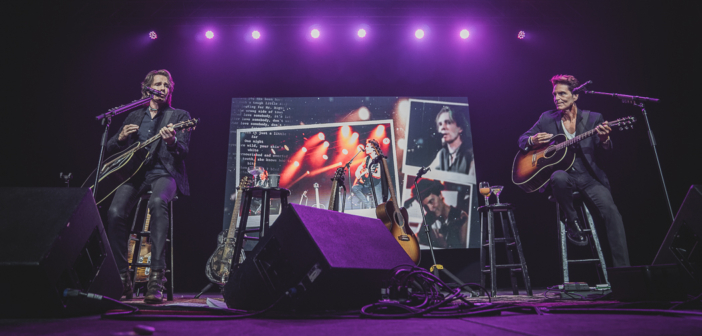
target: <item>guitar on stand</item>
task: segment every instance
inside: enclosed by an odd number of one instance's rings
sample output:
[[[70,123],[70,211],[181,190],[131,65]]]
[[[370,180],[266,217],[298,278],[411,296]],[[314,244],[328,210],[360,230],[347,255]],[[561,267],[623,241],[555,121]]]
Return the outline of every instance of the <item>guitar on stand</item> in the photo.
[[[395,192],[386,158],[383,154],[377,141],[370,139],[369,143],[379,155],[375,158],[380,160],[388,186],[390,193],[390,198],[387,202],[380,204],[376,207],[376,217],[382,221],[405,251],[416,264],[419,264],[421,256],[419,245],[417,238],[409,227],[408,214],[406,208],[397,208],[397,197]]]
[[[249,176],[244,176],[240,182],[237,191],[236,199],[229,228],[218,235],[218,247],[208,260],[206,270],[206,275],[211,282],[220,285],[226,284],[229,278],[232,265],[232,261],[234,254],[236,225],[238,220],[243,192],[248,186],[249,182]],[[244,253],[241,253],[241,258],[236,262],[242,263],[245,258]],[[240,223],[240,229],[245,229],[246,223]]]
[[[313,186],[315,189],[316,203],[312,206],[321,209],[327,208],[322,204],[320,203],[319,198],[319,184],[315,182]]]
[[[151,242],[145,237],[141,237],[139,248],[139,257],[136,262],[140,264],[151,264]],[[141,266],[136,268],[134,282],[147,282],[151,267]],[[130,264],[132,263],[133,258],[136,247],[137,238],[137,234],[131,234],[130,236],[128,252],[128,260]],[[147,211],[143,228],[143,231],[149,232],[150,222],[151,216],[150,211],[147,207]]]
[[[557,134],[552,137],[547,145],[527,151],[519,151],[515,157],[513,164],[512,175],[512,179],[513,183],[528,193],[536,191],[542,187],[550,180],[550,176],[557,170],[567,170],[573,165],[575,158],[575,151],[569,147],[597,133],[596,129],[592,129],[575,137],[569,141],[564,134]],[[633,128],[632,124],[636,121],[633,116],[629,116],[607,123],[613,130],[616,126],[621,130]]]
[[[344,179],[345,167],[338,167],[335,173],[335,176],[331,179],[332,181],[331,195],[330,197],[328,210],[336,211],[339,212],[339,211],[344,212],[344,205],[339,206],[339,202],[341,201],[345,202],[346,189],[344,185]],[[339,197],[340,189],[344,189],[344,196]]]
[[[308,201],[307,190],[305,190],[302,195],[301,194],[300,200],[298,204],[300,204],[302,205],[303,198],[305,200],[305,204],[306,206]]]

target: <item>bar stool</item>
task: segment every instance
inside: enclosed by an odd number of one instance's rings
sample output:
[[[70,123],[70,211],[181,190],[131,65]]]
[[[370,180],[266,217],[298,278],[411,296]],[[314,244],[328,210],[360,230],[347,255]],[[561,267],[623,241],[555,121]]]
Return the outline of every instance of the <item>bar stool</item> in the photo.
[[[244,190],[242,196],[241,217],[236,237],[232,267],[237,264],[240,259],[244,244],[246,240],[260,240],[269,229],[270,203],[271,199],[281,199],[281,212],[288,204],[287,198],[290,194],[290,190],[283,188],[278,188],[252,187]],[[261,215],[259,228],[255,229],[247,229],[247,224],[253,197],[262,199],[260,211]],[[246,234],[257,232],[259,236],[249,236]]]
[[[140,197],[137,204],[132,226],[130,232],[130,241],[134,241],[134,248],[131,259],[129,271],[132,272],[132,288],[135,288],[137,281],[137,270],[142,267],[146,267],[145,273],[148,282],[148,277],[150,273],[151,257],[151,252],[149,248],[149,256],[141,256],[141,244],[142,238],[146,241],[150,240],[150,232],[149,228],[150,220],[150,213],[147,204],[152,192],[150,191]],[[167,301],[173,301],[174,284],[173,279],[173,246],[172,242],[173,232],[173,202],[178,199],[177,194],[169,203],[169,217],[170,223],[166,243],[169,246],[166,249],[166,265],[165,274],[168,285],[166,287]],[[146,199],[142,226],[141,231],[135,231],[137,219],[140,218],[139,213],[142,203]],[[139,294],[139,288],[136,293],[137,297]]]
[[[586,205],[583,200],[579,191],[573,191],[574,207],[581,223],[587,223],[588,227],[581,230],[590,235],[589,245],[593,255],[597,254],[598,258],[582,259],[568,259],[566,228],[564,223],[561,219],[561,214],[560,207],[553,195],[549,196],[548,200],[556,203],[556,212],[558,224],[558,234],[560,242],[559,248],[561,257],[561,264],[564,283],[570,282],[569,275],[569,265],[572,263],[595,263],[600,283],[604,277],[604,282],[609,285],[606,263],[602,251],[601,247],[592,217]]]
[[[527,295],[532,297],[533,294],[528,273],[527,266],[525,261],[513,211],[516,208],[509,204],[496,204],[478,207],[478,210],[481,215],[481,286],[485,289],[485,278],[489,273],[491,282],[491,296],[496,296],[497,290],[496,272],[498,268],[508,268],[510,271],[511,282],[514,296],[519,294],[515,272],[521,272],[523,277]],[[497,264],[496,260],[495,247],[495,243],[504,243],[507,254],[508,264]],[[504,237],[495,237],[494,212],[499,213],[501,223],[503,231]],[[520,263],[515,263],[514,256],[515,249]],[[503,211],[507,213],[508,225],[503,215]],[[486,262],[489,257],[489,266]]]

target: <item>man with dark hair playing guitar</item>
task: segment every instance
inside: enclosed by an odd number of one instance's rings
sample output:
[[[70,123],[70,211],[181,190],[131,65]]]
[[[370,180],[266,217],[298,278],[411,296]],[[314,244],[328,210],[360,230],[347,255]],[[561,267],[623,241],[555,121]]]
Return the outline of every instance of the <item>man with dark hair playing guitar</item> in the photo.
[[[580,140],[570,147],[575,151],[575,159],[567,170],[556,170],[550,177],[549,183],[553,194],[565,215],[568,240],[579,246],[587,245],[587,238],[582,231],[573,203],[573,192],[578,190],[587,203],[595,206],[599,215],[604,221],[612,253],[614,267],[630,265],[624,228],[621,216],[613,200],[607,176],[599,167],[596,160],[598,152],[612,150],[612,143],[608,133],[612,130],[601,114],[579,109],[576,104],[579,94],[573,91],[579,84],[575,77],[568,75],[556,75],[551,80],[553,88],[552,94],[556,109],[544,112],[534,126],[519,138],[520,150],[527,151],[550,144],[555,134],[564,134],[569,140],[588,131],[595,130],[597,135]]]
[[[387,187],[382,175],[383,173],[379,163],[375,163],[371,162],[378,156],[372,145],[371,147],[367,140],[365,148],[365,152],[367,155],[363,163],[358,166],[355,173],[356,179],[352,188],[352,192],[361,202],[365,208],[374,208],[377,204],[381,203],[387,199]],[[371,185],[374,187],[374,195],[376,198],[376,204],[371,204],[371,202],[367,200],[366,195],[372,194]]]
[[[172,108],[170,104],[174,84],[170,73],[166,70],[156,70],[149,72],[142,84],[142,94],[144,98],[150,95],[148,87],[162,92],[163,97],[154,95],[147,108],[138,109],[128,115],[119,131],[107,143],[107,155],[124,150],[136,142],[142,142],[160,134],[160,141],[153,142],[146,148],[151,154],[135,174],[115,190],[113,199],[107,214],[107,235],[119,270],[123,285],[123,295],[128,299],[132,299],[133,291],[128,268],[127,251],[129,235],[128,218],[139,197],[150,190],[152,192],[147,206],[151,215],[150,239],[152,244],[151,269],[144,301],[149,304],[162,302],[165,280],[165,244],[170,223],[168,205],[178,191],[185,195],[189,195],[189,187],[184,161],[187,155],[190,136],[189,132],[176,132],[171,127],[175,123],[191,119],[187,111]]]

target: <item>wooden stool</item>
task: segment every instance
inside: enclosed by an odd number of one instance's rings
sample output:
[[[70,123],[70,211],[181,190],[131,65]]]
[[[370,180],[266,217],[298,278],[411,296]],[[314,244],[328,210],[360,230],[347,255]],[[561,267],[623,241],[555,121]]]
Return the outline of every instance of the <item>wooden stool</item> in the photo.
[[[514,295],[519,294],[515,272],[521,272],[523,277],[526,290],[528,296],[533,296],[532,290],[528,273],[527,266],[525,261],[513,211],[514,207],[510,204],[492,204],[494,205],[481,206],[478,210],[481,215],[481,251],[480,255],[481,263],[481,286],[485,289],[485,278],[489,273],[491,282],[491,296],[496,296],[497,291],[496,270],[499,268],[507,268],[510,270],[511,282]],[[495,247],[495,243],[504,243],[509,264],[497,264],[496,260]],[[500,218],[503,230],[504,237],[495,238],[494,212],[499,212]],[[514,256],[515,248],[519,259],[519,263],[515,263]],[[509,227],[503,216],[503,212],[507,212]],[[489,266],[486,260],[489,256]],[[513,237],[509,234],[511,229]]]
[[[130,232],[130,244],[133,240],[135,246],[130,263],[129,271],[132,272],[132,288],[135,288],[137,281],[137,272],[139,268],[145,267],[145,274],[148,280],[151,262],[150,251],[149,248],[148,256],[142,255],[142,250],[141,246],[143,242],[147,242],[150,238],[150,231],[148,227],[150,220],[150,216],[148,208],[146,204],[151,196],[152,192],[150,191],[140,197],[137,204],[132,226]],[[173,281],[173,246],[172,242],[173,232],[173,201],[178,200],[176,195],[169,204],[170,209],[169,214],[170,226],[167,237],[166,242],[169,246],[166,250],[166,269],[164,270],[168,285],[166,287],[167,301],[173,301],[174,282]],[[142,227],[140,231],[135,231],[136,223],[139,216],[141,205],[143,200],[146,200],[145,205]],[[138,288],[135,296],[139,295]]]

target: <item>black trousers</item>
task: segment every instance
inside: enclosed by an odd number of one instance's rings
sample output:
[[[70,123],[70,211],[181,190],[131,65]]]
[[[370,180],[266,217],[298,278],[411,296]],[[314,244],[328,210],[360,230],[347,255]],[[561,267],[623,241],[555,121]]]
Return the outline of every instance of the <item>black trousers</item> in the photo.
[[[553,173],[550,180],[553,194],[569,222],[578,218],[573,203],[573,191],[578,190],[588,205],[594,205],[600,218],[604,221],[611,250],[614,267],[630,266],[627,244],[622,218],[613,200],[610,190],[586,172],[578,172],[574,171],[566,172],[561,170]]]
[[[146,173],[143,177],[127,182],[117,189],[107,214],[107,233],[111,248],[120,273],[128,272],[128,245],[130,226],[128,222],[129,215],[136,204],[140,196],[151,190],[152,194],[148,202],[147,206],[151,214],[150,230],[151,250],[151,269],[155,271],[165,269],[165,244],[170,223],[168,203],[176,196],[177,188],[174,178],[169,175],[161,173],[150,174]]]

